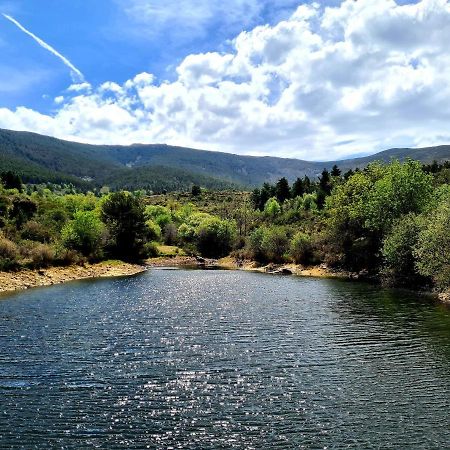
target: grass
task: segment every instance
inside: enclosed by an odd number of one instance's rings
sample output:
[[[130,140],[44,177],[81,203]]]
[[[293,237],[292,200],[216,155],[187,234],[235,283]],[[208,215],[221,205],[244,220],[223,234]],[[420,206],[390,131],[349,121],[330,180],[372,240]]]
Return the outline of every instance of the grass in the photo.
[[[158,245],[158,251],[160,256],[169,257],[180,256],[184,256],[186,255],[184,251],[180,248],[176,246],[160,245]]]

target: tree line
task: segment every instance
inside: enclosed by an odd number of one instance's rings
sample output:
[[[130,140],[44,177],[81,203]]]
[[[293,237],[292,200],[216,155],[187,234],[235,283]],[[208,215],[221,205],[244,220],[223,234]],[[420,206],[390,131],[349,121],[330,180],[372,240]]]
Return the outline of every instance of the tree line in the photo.
[[[35,190],[23,185],[13,174],[1,175],[0,202],[0,268],[7,269],[24,266],[38,267],[47,264],[61,264],[114,257],[135,260],[157,255],[162,244],[174,246],[188,254],[217,258],[230,255],[239,260],[252,260],[260,264],[294,262],[305,265],[324,263],[331,267],[367,274],[393,285],[450,288],[450,163],[424,165],[410,159],[405,162],[392,161],[388,164],[372,163],[363,169],[343,173],[336,165],[331,171],[324,170],[316,179],[298,178],[291,186],[285,177],[272,184],[267,183],[250,193],[238,192],[211,193],[195,184],[189,193],[152,196],[121,191],[97,196],[93,194],[56,193],[44,188]]]

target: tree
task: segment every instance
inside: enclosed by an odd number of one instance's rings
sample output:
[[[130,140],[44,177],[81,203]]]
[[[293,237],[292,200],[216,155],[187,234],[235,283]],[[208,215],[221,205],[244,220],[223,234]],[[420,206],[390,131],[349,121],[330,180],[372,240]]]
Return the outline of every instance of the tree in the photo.
[[[292,196],[293,198],[298,197],[302,197],[305,192],[304,188],[304,184],[301,178],[297,178],[292,187]]]
[[[336,164],[332,167],[331,174],[331,176],[334,177],[340,177],[341,175],[341,171]]]
[[[191,195],[195,197],[199,196],[201,194],[201,190],[200,186],[196,185],[193,185],[191,191]]]
[[[63,229],[61,235],[64,246],[67,248],[81,252],[85,256],[89,256],[96,255],[100,249],[104,226],[96,212],[92,211],[78,211],[74,213],[73,219],[66,224]]]
[[[421,228],[421,218],[413,214],[408,214],[395,222],[390,232],[386,237],[383,242],[382,252],[384,260],[384,266],[382,271],[383,277],[388,284],[403,285],[411,285],[411,283],[417,282],[418,274],[415,267],[415,259],[413,253],[418,241]]]
[[[419,234],[416,246],[413,252],[416,259],[416,268],[421,275],[432,278],[437,287],[442,290],[450,288],[450,261],[449,257],[450,253],[450,203],[448,200],[442,202],[431,212],[426,215],[426,222]]]
[[[277,200],[281,203],[290,198],[291,194],[289,185],[288,180],[284,177],[277,182],[277,183],[275,188]]]
[[[139,258],[143,255],[144,241],[146,230],[146,219],[143,204],[141,200],[136,198],[128,192],[121,191],[109,195],[104,202],[102,206],[101,215],[102,220],[106,225],[109,231],[112,241],[111,250],[114,255],[126,259],[134,259]]]
[[[305,233],[301,232],[297,232],[294,236],[290,244],[290,255],[294,261],[298,264],[309,264],[312,260],[313,253],[312,250],[311,237]]]
[[[325,194],[326,195],[330,195],[332,186],[331,182],[331,178],[329,172],[325,169],[323,169],[321,176],[320,178],[319,176],[319,187]]]
[[[11,171],[7,171],[0,174],[1,181],[5,189],[16,189],[20,192],[22,192],[23,187],[22,185],[22,181],[19,175]]]
[[[271,262],[279,263],[284,261],[286,255],[289,249],[289,241],[288,237],[284,228],[276,226],[272,226],[264,230],[263,238],[261,243],[262,249],[266,259]]]
[[[228,255],[231,250],[237,234],[235,222],[228,220],[222,220],[216,217],[212,217],[205,220],[201,223],[196,231],[196,244],[198,249],[202,256],[213,258],[219,258]]]
[[[276,217],[277,216],[281,213],[281,208],[276,198],[275,199],[274,197],[269,199],[266,203],[264,207],[264,213],[268,216],[272,218]]]
[[[305,175],[303,182],[304,189],[304,193],[305,193],[309,194],[313,192],[312,191],[311,181],[309,177]]]

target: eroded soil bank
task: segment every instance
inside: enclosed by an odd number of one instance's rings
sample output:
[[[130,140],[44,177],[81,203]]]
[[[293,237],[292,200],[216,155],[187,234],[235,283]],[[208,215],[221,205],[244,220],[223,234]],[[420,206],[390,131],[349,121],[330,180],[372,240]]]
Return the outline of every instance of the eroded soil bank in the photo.
[[[54,285],[70,281],[91,278],[126,276],[134,275],[147,270],[143,265],[131,264],[119,261],[107,261],[96,264],[87,264],[83,266],[53,267],[37,270],[23,270],[15,272],[0,272],[0,292],[5,292],[22,290],[34,287]]]

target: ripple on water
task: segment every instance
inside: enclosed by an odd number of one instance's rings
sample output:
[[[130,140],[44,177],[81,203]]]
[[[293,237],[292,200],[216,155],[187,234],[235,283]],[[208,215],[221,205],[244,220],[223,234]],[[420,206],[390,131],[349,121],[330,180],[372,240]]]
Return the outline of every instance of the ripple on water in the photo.
[[[386,291],[363,284],[224,271],[155,270],[134,278],[75,283],[13,295],[0,301],[0,448],[9,448],[275,448],[446,448],[450,439],[448,415],[450,399],[450,311],[404,292]]]

